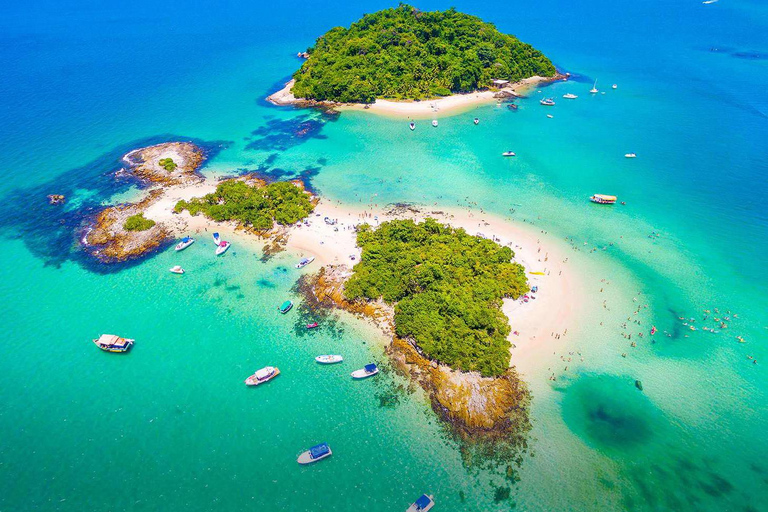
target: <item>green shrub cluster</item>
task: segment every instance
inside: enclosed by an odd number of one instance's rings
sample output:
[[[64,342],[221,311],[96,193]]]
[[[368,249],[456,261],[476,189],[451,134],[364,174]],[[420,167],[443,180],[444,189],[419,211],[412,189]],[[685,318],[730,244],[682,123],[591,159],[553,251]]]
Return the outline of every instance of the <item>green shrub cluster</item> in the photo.
[[[370,103],[377,97],[401,99],[420,99],[457,92],[466,92],[489,86],[494,78],[514,81],[533,76],[552,76],[557,72],[550,60],[536,49],[512,36],[500,33],[494,25],[455,10],[424,12],[404,4],[367,15],[348,28],[336,27],[317,39],[315,46],[307,50],[311,55],[294,75],[296,81],[292,91],[296,97],[344,102]]]
[[[200,212],[215,221],[237,221],[243,225],[252,227],[258,230],[270,230],[275,222],[282,225],[292,224],[308,216],[314,208],[307,195],[298,187],[288,182],[276,182],[263,187],[252,186],[240,180],[230,180],[218,184],[216,191],[201,198],[195,198],[189,201],[179,201],[174,208],[177,214],[186,209],[194,216]]]
[[[165,169],[166,171],[170,172],[174,171],[177,167],[177,164],[170,158],[159,159],[159,165]]]
[[[511,261],[514,255],[510,248],[437,222],[432,218],[417,224],[409,220],[387,221],[374,230],[368,225],[359,228],[357,241],[362,250],[361,260],[354,268],[354,273],[345,286],[345,297],[350,300],[383,298],[387,303],[395,304],[395,326],[397,336],[413,339],[427,357],[464,371],[479,371],[485,376],[498,376],[508,368],[510,343],[507,339],[510,330],[507,317],[501,312],[502,298],[509,297],[517,298],[529,289],[523,266]]]
[[[147,230],[151,228],[155,225],[155,220],[147,219],[143,216],[143,212],[135,215],[128,217],[124,223],[123,228],[128,231],[143,231]]]

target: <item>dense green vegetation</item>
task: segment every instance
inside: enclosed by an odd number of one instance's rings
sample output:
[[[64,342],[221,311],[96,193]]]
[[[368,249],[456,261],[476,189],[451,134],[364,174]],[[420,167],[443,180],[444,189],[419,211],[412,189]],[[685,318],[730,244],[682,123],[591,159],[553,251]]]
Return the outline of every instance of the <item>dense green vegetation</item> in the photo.
[[[410,220],[385,222],[375,230],[365,225],[358,232],[357,241],[362,250],[361,260],[354,268],[354,273],[345,286],[345,295],[349,300],[382,298],[389,304],[395,303],[395,328],[398,336],[413,339],[428,357],[465,371],[479,371],[485,376],[498,376],[507,369],[510,357],[507,337],[510,331],[508,320],[500,308],[504,297],[518,297],[529,289],[522,265],[512,262],[513,250],[486,239],[469,235],[463,230],[440,224],[431,218],[417,224]]]
[[[155,225],[155,220],[147,219],[143,216],[143,212],[135,215],[128,217],[124,223],[123,228],[128,231],[143,231],[147,230],[151,228]]]
[[[466,92],[489,86],[494,78],[514,81],[533,76],[552,76],[557,72],[550,60],[537,50],[512,36],[500,33],[494,25],[455,10],[424,12],[402,3],[397,7],[366,15],[348,28],[335,27],[319,38],[313,48],[308,49],[310,56],[295,74],[294,96],[302,98],[347,102],[370,103],[377,97],[404,99],[420,99],[458,92]]]
[[[179,201],[174,208],[178,214],[186,208],[193,216],[201,212],[208,217],[216,221],[227,221],[234,220],[258,230],[270,230],[273,226],[273,222],[284,225],[295,223],[309,215],[314,209],[307,194],[294,184],[287,182],[277,182],[261,187],[250,185],[241,180],[229,180],[218,184],[216,191],[201,198],[195,198],[189,201]]]
[[[163,158],[165,159],[160,159],[158,163],[162,167],[167,171],[170,172],[174,171],[177,167],[177,164],[171,159],[173,158]]]

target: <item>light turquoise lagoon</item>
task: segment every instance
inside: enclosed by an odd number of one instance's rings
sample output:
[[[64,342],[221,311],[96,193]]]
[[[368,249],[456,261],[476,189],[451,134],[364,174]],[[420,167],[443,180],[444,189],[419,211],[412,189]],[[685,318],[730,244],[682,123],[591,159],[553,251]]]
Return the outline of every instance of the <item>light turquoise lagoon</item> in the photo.
[[[391,4],[299,3],[284,9],[258,2],[211,3],[162,0],[125,7],[91,2],[6,5],[0,20],[0,130],[2,215],[0,219],[0,287],[5,334],[0,345],[0,511],[159,510],[404,510],[422,491],[436,495],[436,510],[768,510],[767,358],[768,260],[768,95],[768,11],[762,2],[737,0],[704,5],[697,1],[559,3],[493,5],[455,4],[536,46],[577,80],[551,85],[521,101],[517,113],[488,104],[410,131],[406,121],[349,111],[334,119],[312,111],[273,107],[263,102],[301,63],[294,56],[324,31]],[[287,297],[297,301],[295,256],[285,252],[264,264],[259,249],[241,238],[223,258],[211,258],[212,241],[202,240],[178,256],[172,249],[114,271],[88,261],[76,245],[75,229],[92,207],[133,196],[135,189],[110,177],[124,152],[158,141],[197,140],[211,152],[203,173],[220,177],[254,169],[277,177],[303,175],[322,196],[352,205],[406,202],[442,207],[471,205],[527,225],[564,246],[583,279],[587,303],[564,352],[556,346],[541,367],[557,367],[557,381],[531,367],[524,377],[533,392],[531,437],[515,482],[501,472],[463,464],[460,444],[446,433],[424,397],[388,368],[382,335],[363,321],[341,314],[334,324],[307,334],[299,309],[280,316],[275,308]],[[103,331],[137,338],[136,350],[124,357],[101,353],[89,341]],[[298,467],[296,454],[323,440],[331,444],[334,456],[312,467]],[[268,385],[248,390],[241,381],[256,369],[272,363],[284,373]],[[353,383],[348,372],[374,360],[385,369],[377,379]],[[617,194],[626,206],[597,208],[586,200],[593,193]],[[345,354],[344,365],[317,368],[313,356],[333,351]],[[69,202],[58,211],[44,200],[49,193],[66,193]],[[717,335],[703,330],[715,317],[730,319]],[[634,349],[622,334],[646,331]],[[558,102],[548,111],[537,102],[546,94]],[[181,263],[189,274],[175,277],[166,270]],[[697,319],[692,332],[678,318]],[[605,94],[589,95],[594,79]],[[421,9],[450,7],[430,0]],[[580,96],[571,102],[560,98],[568,91]],[[507,149],[518,153],[515,159],[500,158]],[[650,324],[660,329],[651,344]]]

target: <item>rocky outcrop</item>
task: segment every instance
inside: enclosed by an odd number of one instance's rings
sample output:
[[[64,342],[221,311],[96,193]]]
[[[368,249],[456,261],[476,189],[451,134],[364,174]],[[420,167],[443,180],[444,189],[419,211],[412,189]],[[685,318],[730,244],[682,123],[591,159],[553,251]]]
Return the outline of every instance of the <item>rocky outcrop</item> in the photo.
[[[169,142],[135,150],[125,155],[123,159],[129,166],[120,171],[131,174],[145,182],[153,184],[159,184],[169,186],[187,184],[203,181],[203,177],[196,172],[205,158],[202,149],[189,142]],[[160,161],[167,161],[168,158],[173,162],[174,168],[170,170],[162,165]]]
[[[352,270],[345,265],[322,267],[317,274],[303,276],[298,288],[311,310],[336,307],[370,319],[392,339],[387,351],[397,369],[417,382],[428,394],[432,407],[439,416],[451,426],[453,431],[465,439],[473,439],[479,436],[485,440],[500,439],[523,439],[531,427],[528,412],[530,392],[512,367],[501,377],[486,378],[475,372],[460,372],[426,358],[412,342],[394,336],[394,309],[381,301],[349,301],[344,298],[344,283],[352,274]]]
[[[63,204],[65,201],[65,196],[60,194],[51,194],[47,196],[47,198],[49,200],[49,204],[54,205]]]
[[[145,199],[139,203],[113,206],[105,209],[96,215],[92,224],[86,230],[83,240],[87,252],[103,263],[115,263],[137,258],[155,250],[171,240],[172,234],[170,229],[161,222],[144,231],[126,231],[123,226],[128,217],[141,213],[161,194],[162,190],[155,190]]]

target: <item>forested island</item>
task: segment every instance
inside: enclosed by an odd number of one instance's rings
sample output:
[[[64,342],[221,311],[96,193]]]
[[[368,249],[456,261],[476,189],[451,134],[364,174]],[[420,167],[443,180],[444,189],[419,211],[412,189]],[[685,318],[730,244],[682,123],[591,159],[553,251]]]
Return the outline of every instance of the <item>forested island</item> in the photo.
[[[416,100],[473,91],[491,86],[495,78],[515,82],[535,76],[552,77],[556,75],[556,69],[550,60],[539,51],[513,36],[499,32],[493,24],[484,22],[480,18],[459,12],[452,8],[445,11],[424,12],[405,4],[366,15],[348,28],[335,27],[317,39],[316,44],[307,50],[308,58],[294,76],[292,95],[300,99],[346,103],[371,103],[377,98]]]
[[[502,375],[509,367],[510,349],[508,320],[501,310],[502,298],[517,298],[528,290],[524,267],[512,261],[514,254],[510,248],[427,218],[419,224],[411,220],[395,220],[384,223],[374,230],[368,225],[359,228],[356,241],[362,252],[361,260],[354,268],[354,273],[345,286],[345,295],[348,300],[383,298],[386,303],[395,305],[394,314],[395,334],[400,337],[413,340],[426,357],[465,372],[477,371],[486,377]]]

